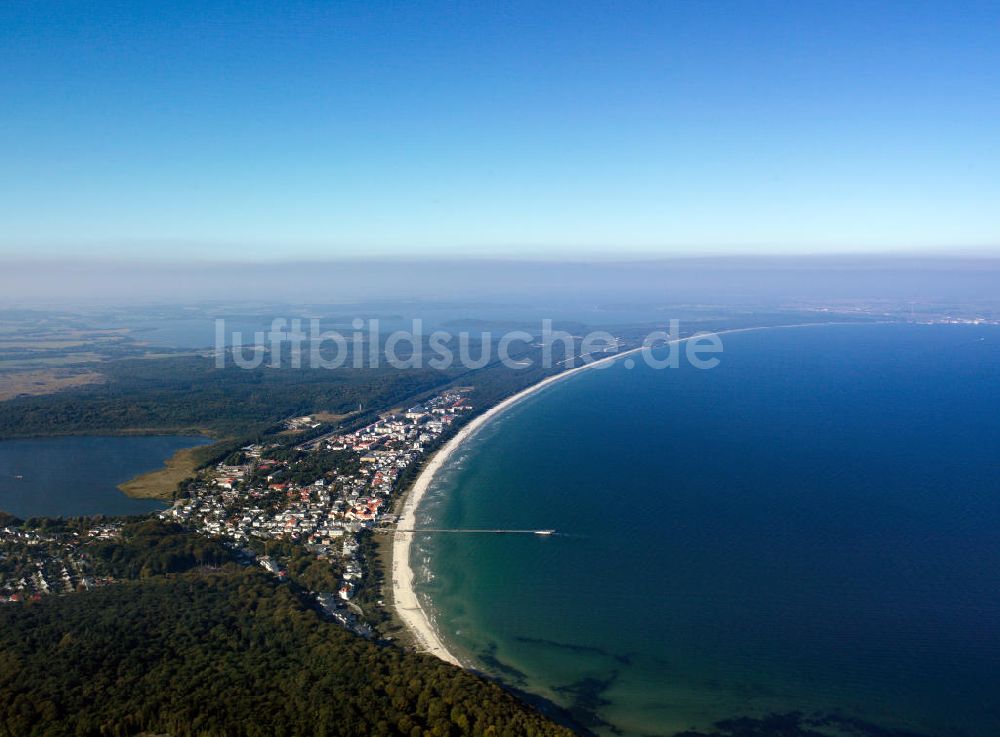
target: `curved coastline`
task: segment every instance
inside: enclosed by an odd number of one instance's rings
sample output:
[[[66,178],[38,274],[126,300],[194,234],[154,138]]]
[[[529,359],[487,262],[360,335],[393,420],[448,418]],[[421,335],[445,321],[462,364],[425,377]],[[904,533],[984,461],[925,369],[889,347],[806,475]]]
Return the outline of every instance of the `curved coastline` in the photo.
[[[512,395],[473,419],[432,456],[408,492],[393,535],[391,556],[392,570],[393,605],[397,615],[414,639],[419,650],[434,655],[444,661],[460,667],[466,667],[444,644],[432,624],[429,616],[420,603],[414,588],[414,574],[410,564],[410,549],[415,533],[399,531],[416,529],[416,510],[437,473],[460,446],[492,419],[524,399],[555,383],[585,370],[607,365],[643,350],[645,346],[638,346],[548,377]],[[792,325],[737,328],[682,337],[668,342],[678,344],[702,335],[721,335],[769,329],[805,327],[834,323],[806,323]]]

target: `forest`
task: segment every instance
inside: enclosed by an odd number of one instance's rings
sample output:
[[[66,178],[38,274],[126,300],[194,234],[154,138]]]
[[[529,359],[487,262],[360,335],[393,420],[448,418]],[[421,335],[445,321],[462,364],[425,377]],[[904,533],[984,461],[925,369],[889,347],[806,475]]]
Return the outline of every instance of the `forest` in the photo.
[[[370,406],[383,407],[449,381],[448,373],[434,370],[358,369],[242,369],[232,366],[218,370],[211,359],[203,357],[174,357],[162,359],[123,359],[98,366],[107,382],[42,396],[17,397],[4,402],[0,420],[0,438],[125,431],[206,431],[218,436],[252,435],[287,417],[319,411],[343,413]]]
[[[0,606],[0,736],[5,737],[122,737],[144,733],[177,737],[331,737],[335,735],[455,735],[572,735],[491,682],[430,657],[362,639],[323,619],[299,590],[261,571],[228,562],[222,548],[170,526],[147,522],[129,528],[121,541],[109,541],[97,552],[116,573],[133,578],[85,593],[45,597],[42,601]]]

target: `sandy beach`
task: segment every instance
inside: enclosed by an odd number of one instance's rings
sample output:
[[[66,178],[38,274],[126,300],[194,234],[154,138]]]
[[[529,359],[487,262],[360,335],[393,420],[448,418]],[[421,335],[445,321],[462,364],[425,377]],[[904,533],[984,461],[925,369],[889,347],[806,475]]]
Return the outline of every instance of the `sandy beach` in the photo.
[[[419,650],[430,653],[449,663],[463,665],[444,645],[418,599],[413,586],[414,573],[410,565],[410,546],[415,533],[399,531],[416,529],[416,510],[438,471],[452,454],[470,437],[495,417],[517,403],[555,383],[582,371],[599,367],[640,352],[644,349],[638,346],[571,369],[549,377],[509,397],[473,419],[432,456],[407,494],[392,542],[392,571],[393,601],[397,614],[414,638]],[[813,324],[738,328],[710,333],[718,336],[740,332],[777,328],[808,327]],[[676,339],[670,343],[681,343],[699,336],[693,335]]]
[[[416,529],[416,510],[438,471],[461,444],[492,419],[518,402],[556,382],[582,371],[604,365],[641,351],[641,346],[612,355],[549,377],[509,397],[472,420],[433,455],[408,492],[392,543],[392,569],[393,601],[397,614],[416,640],[419,650],[432,654],[447,662],[461,666],[460,662],[443,644],[418,599],[413,586],[414,573],[410,565],[410,546],[415,533],[398,531]]]

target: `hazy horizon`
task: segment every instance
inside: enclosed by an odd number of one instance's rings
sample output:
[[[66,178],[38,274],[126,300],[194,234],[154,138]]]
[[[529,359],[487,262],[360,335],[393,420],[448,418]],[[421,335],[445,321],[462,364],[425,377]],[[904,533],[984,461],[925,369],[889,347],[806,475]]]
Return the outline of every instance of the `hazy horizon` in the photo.
[[[711,257],[577,260],[533,259],[405,258],[260,261],[193,261],[142,259],[9,259],[0,273],[0,306],[38,304],[190,303],[195,302],[296,302],[317,304],[371,300],[455,300],[612,301],[681,302],[805,300],[994,300],[1000,273],[1000,257],[901,255]]]

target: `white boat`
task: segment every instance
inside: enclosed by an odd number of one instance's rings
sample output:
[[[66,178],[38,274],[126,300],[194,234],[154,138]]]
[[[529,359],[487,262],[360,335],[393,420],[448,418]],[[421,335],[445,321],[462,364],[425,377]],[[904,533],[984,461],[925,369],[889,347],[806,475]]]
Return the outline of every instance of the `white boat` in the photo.
[[[555,533],[555,530],[549,529],[545,529],[547,530],[538,530],[534,531],[534,534],[538,535],[542,535],[546,536],[551,535]]]

